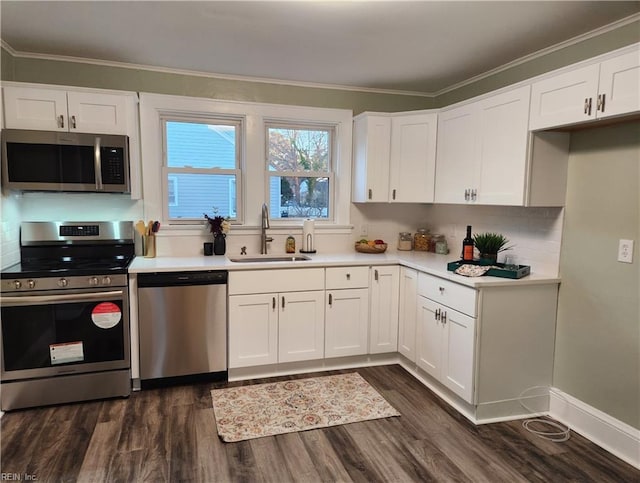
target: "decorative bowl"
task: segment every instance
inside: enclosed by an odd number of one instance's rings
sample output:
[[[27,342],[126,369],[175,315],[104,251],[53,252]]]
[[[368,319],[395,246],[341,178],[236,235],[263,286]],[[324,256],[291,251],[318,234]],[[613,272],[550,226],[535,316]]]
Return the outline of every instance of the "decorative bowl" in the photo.
[[[378,254],[386,252],[387,247],[387,243],[374,245],[369,245],[365,243],[355,242],[355,251],[362,253]]]

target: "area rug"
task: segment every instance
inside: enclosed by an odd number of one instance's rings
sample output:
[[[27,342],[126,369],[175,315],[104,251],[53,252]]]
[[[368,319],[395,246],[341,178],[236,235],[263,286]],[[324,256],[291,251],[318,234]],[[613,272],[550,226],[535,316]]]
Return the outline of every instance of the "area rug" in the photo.
[[[286,433],[308,430],[400,415],[372,386],[356,372],[352,373],[230,388],[211,391],[218,434],[224,442],[233,442]]]

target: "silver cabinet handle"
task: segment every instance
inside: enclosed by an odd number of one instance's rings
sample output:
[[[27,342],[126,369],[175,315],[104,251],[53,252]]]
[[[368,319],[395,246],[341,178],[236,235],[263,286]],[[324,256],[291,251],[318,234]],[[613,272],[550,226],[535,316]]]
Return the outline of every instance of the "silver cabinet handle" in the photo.
[[[64,117],[63,115],[59,115],[58,118],[58,125],[60,128],[64,128]]]
[[[464,196],[465,201],[469,201],[469,197],[470,195],[469,191],[470,191],[469,189],[465,189]]]
[[[368,199],[371,200],[372,198],[372,189],[368,189]]]
[[[75,115],[72,115],[71,118],[71,123],[70,121],[71,128],[76,129],[76,119]]]
[[[274,297],[276,296],[272,297],[272,310],[275,310],[276,306],[276,297]]]
[[[101,167],[101,138],[96,135],[94,143],[94,164],[96,184],[96,190],[103,190],[103,185]]]
[[[377,281],[378,281],[379,277],[378,271],[376,268],[374,271],[374,280]]]
[[[286,297],[282,296],[282,305],[281,305],[284,310],[285,307],[285,298]]]
[[[329,294],[329,298],[328,302],[330,307],[332,306],[332,294]]]
[[[396,198],[396,189],[393,189],[392,192],[392,199],[395,200]]]
[[[472,201],[476,201],[477,195],[477,191],[476,189],[472,189],[471,192],[471,199]]]
[[[606,94],[599,94],[598,97],[596,110],[601,112],[604,113],[605,107],[605,98]]]
[[[447,315],[446,311],[443,311],[442,313],[441,320],[443,325],[446,325],[447,321]]]
[[[588,114],[589,102],[588,104],[589,98],[585,98],[584,105],[584,114]]]
[[[440,320],[441,314],[441,310],[439,307],[435,312],[435,320],[438,321]]]

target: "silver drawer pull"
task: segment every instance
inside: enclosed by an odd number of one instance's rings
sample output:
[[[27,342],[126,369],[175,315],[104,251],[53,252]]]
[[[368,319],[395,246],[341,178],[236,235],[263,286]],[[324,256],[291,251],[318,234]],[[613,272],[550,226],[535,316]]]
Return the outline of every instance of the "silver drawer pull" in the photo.
[[[440,286],[439,289],[439,291],[441,295],[444,294],[445,288],[445,287]]]
[[[349,280],[350,280],[351,275],[349,274],[351,273],[347,273],[346,275],[346,279]]]

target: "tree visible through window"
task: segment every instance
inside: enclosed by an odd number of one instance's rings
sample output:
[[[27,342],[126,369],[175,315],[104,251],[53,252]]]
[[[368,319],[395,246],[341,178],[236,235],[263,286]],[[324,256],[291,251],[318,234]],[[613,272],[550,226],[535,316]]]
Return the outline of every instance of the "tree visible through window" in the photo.
[[[270,214],[272,218],[304,218],[309,217],[325,219],[331,218],[332,159],[334,131],[332,127],[294,126],[267,124],[267,153]]]

